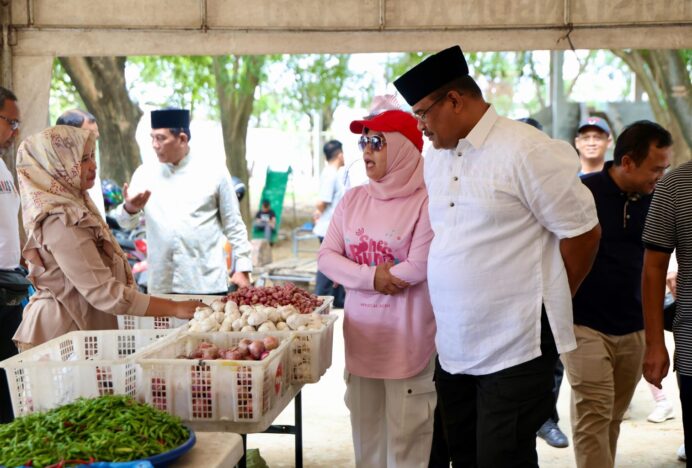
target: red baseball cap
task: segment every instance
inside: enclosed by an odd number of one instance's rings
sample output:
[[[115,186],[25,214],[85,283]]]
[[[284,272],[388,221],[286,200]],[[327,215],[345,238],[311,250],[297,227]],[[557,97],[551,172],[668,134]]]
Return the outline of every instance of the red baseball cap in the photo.
[[[417,128],[417,120],[409,113],[399,110],[389,110],[375,116],[370,119],[352,121],[350,125],[351,132],[358,134],[362,134],[364,128],[381,132],[397,132],[401,134],[411,141],[418,150],[422,152],[423,144],[422,132]]]

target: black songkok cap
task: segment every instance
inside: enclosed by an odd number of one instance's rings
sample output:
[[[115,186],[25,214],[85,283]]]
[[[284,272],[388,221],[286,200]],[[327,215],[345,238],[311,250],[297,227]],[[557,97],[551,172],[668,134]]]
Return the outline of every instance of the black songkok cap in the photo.
[[[408,103],[412,106],[431,93],[455,79],[469,74],[468,66],[461,48],[457,45],[441,51],[427,58],[394,81],[395,87]]]
[[[185,109],[166,109],[162,110],[155,110],[151,112],[151,129],[168,128],[189,128],[190,124],[190,111]]]

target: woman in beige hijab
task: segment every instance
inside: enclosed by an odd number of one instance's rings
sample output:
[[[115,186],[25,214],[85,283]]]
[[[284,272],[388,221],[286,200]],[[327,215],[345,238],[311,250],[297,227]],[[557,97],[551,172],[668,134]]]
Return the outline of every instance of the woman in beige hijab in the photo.
[[[23,253],[29,265],[29,277],[37,290],[23,312],[23,319],[14,337],[21,351],[71,331],[84,330],[117,329],[116,315],[123,314],[146,316],[172,316],[189,319],[200,302],[192,301],[175,302],[149,296],[136,290],[129,265],[123,252],[107,227],[86,191],[93,186],[96,173],[94,134],[87,130],[66,126],[55,126],[27,138],[20,145],[17,156],[17,168],[24,226],[28,238]]]

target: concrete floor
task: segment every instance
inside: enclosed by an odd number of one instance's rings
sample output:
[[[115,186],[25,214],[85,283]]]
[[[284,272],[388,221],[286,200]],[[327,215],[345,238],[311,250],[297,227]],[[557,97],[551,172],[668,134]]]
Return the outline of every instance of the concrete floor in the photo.
[[[340,317],[335,326],[332,366],[317,384],[306,385],[303,390],[303,444],[304,467],[353,467],[354,463],[348,412],[343,401],[345,386],[343,379],[344,359],[342,327],[343,310],[334,310]],[[683,440],[678,393],[674,377],[669,376],[664,382],[664,388],[670,400],[674,403],[677,417],[660,424],[649,423],[645,420],[654,405],[648,386],[644,380],[640,382],[632,402],[631,419],[623,422],[619,442],[616,466],[626,468],[681,468],[685,463],[677,461],[676,452]],[[248,448],[259,448],[262,456],[271,468],[294,467],[294,437],[286,435],[254,434],[248,437]],[[572,448],[554,449],[539,439],[537,445],[541,468],[566,468],[575,466]],[[569,404],[570,390],[566,378],[563,383],[558,404],[559,412],[562,418],[560,426],[571,439],[571,429],[569,423]],[[293,424],[294,410],[291,404],[276,420],[276,424]],[[672,334],[666,334],[669,341],[669,350],[672,350]]]

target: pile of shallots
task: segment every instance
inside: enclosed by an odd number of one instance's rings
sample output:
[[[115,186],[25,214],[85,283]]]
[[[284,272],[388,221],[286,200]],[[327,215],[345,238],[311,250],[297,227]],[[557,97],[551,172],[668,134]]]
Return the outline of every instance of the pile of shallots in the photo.
[[[220,360],[263,360],[275,349],[279,346],[279,340],[275,337],[271,336],[267,336],[262,339],[257,339],[253,340],[245,338],[240,340],[237,345],[227,348],[218,347],[211,343],[204,341],[199,342],[195,348],[186,355],[177,356],[178,358],[185,359]]]
[[[275,307],[291,305],[295,307],[299,313],[307,314],[312,312],[323,303],[323,299],[300,288],[291,283],[287,283],[282,286],[256,287],[243,287],[229,294],[226,299],[234,302],[239,305],[262,305]]]
[[[294,330],[298,331],[311,330],[320,330],[323,326],[322,316],[315,314],[301,314],[295,306],[287,305],[275,307],[258,304],[253,306],[249,305],[238,306],[235,301],[219,299],[213,302],[208,306],[198,307],[193,318],[189,323],[189,332],[210,332],[217,331],[228,332],[232,331],[249,332],[265,332]]]

